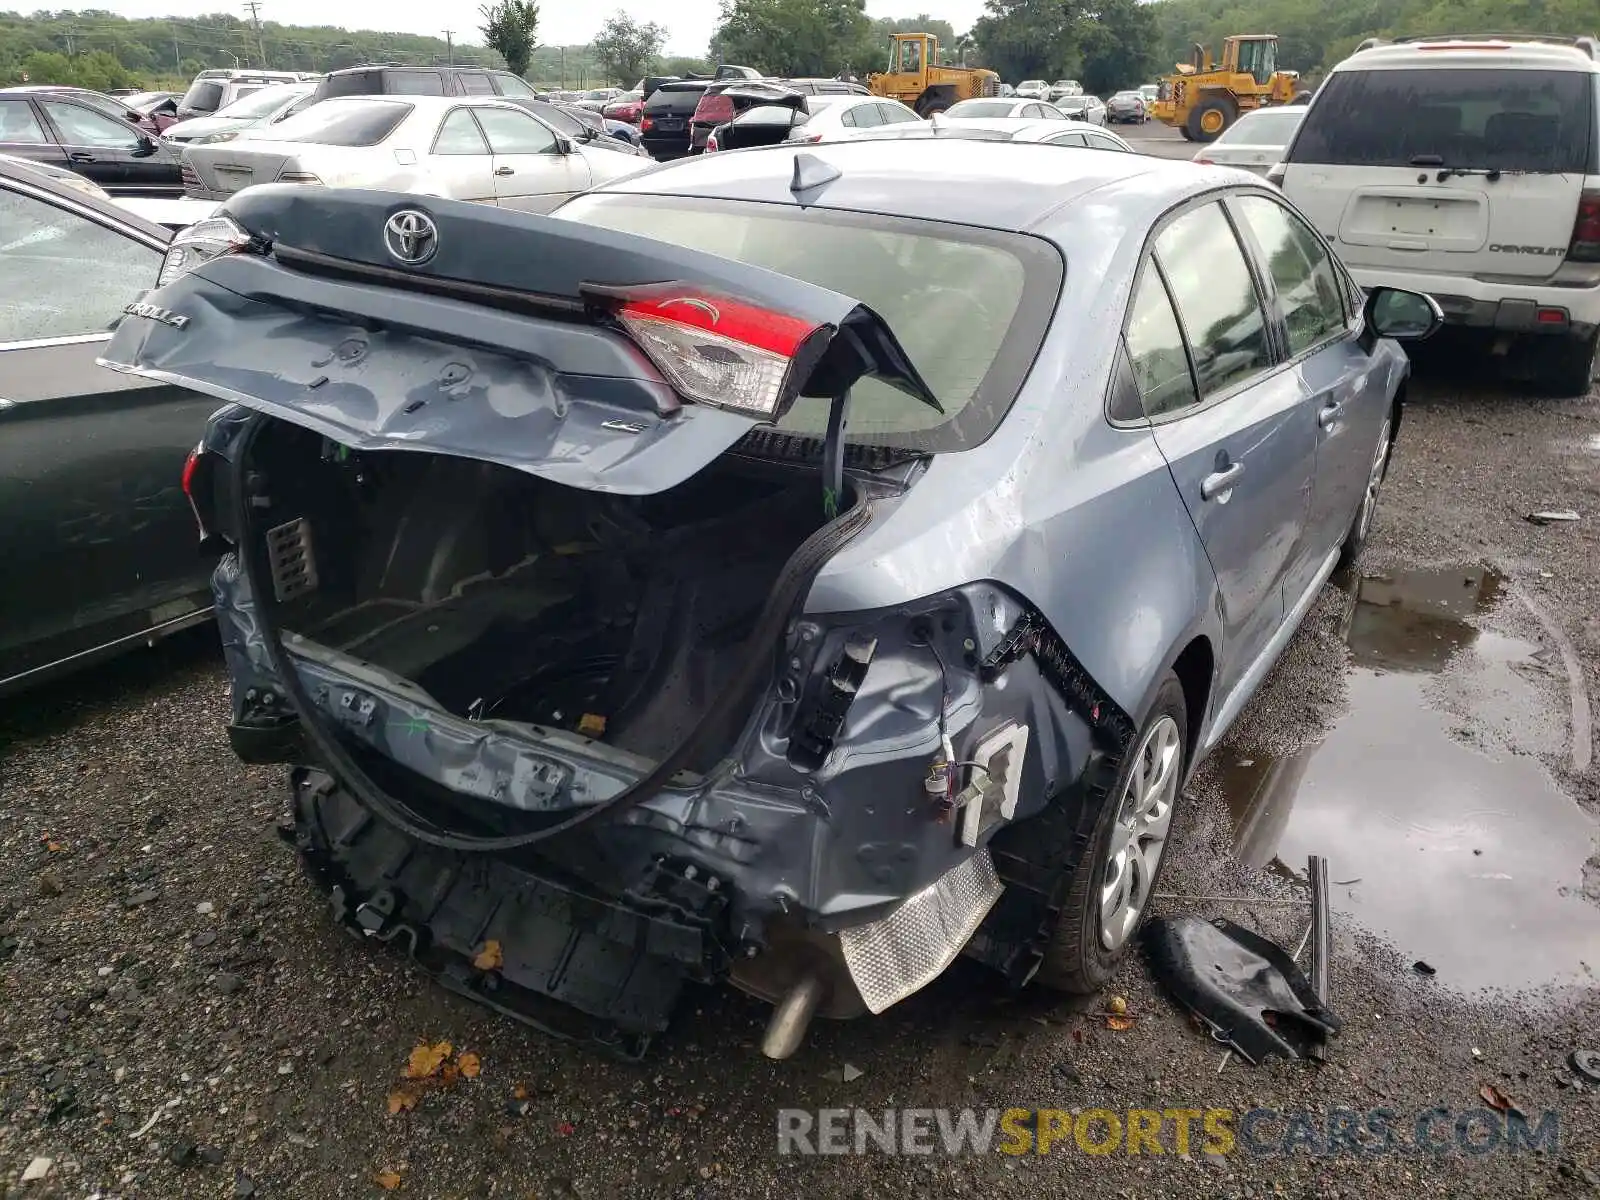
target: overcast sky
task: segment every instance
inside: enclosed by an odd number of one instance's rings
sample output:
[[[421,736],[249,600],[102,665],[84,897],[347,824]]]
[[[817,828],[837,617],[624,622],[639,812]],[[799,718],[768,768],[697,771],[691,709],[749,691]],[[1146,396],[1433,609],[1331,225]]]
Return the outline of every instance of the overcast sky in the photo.
[[[460,41],[479,41],[479,0],[431,0],[427,3],[395,3],[391,0],[341,0],[335,5],[323,0],[261,0],[261,18],[286,24],[317,25],[337,24],[346,28],[441,35],[450,27]],[[539,42],[548,45],[587,44],[605,18],[618,9],[630,12],[636,19],[660,22],[668,28],[667,53],[704,55],[719,11],[718,0],[667,0],[663,3],[568,0],[544,0],[540,5]],[[108,10],[127,17],[188,17],[243,8],[223,0],[86,0],[82,3],[59,0],[49,8]],[[982,0],[867,0],[867,11],[874,17],[900,17],[923,13],[949,21],[958,33],[968,30],[982,10]]]

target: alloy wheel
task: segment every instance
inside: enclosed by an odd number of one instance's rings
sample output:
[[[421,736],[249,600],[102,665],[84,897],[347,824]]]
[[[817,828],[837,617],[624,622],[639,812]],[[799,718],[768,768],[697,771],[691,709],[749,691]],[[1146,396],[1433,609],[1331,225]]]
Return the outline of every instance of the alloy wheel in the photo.
[[[1099,921],[1102,946],[1108,951],[1117,952],[1135,931],[1149,901],[1169,833],[1182,761],[1182,747],[1176,720],[1164,715],[1150,728],[1136,750],[1134,764],[1121,797],[1112,828],[1100,895]]]

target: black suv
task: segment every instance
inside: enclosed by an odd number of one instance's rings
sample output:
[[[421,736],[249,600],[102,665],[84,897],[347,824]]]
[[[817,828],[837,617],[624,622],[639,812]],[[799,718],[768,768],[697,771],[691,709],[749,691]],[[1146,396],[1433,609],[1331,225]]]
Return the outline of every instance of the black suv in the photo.
[[[713,77],[688,77],[663,83],[652,92],[647,92],[641,111],[640,130],[643,145],[653,158],[664,161],[687,155],[697,149],[691,143],[691,121],[701,100],[710,86],[764,78],[752,68],[724,63]],[[703,134],[699,145],[705,144]]]
[[[509,72],[472,67],[438,66],[415,66],[375,64],[330,71],[317,86],[313,102],[339,96],[395,94],[416,95],[468,95],[535,96],[535,89],[518,76]]]

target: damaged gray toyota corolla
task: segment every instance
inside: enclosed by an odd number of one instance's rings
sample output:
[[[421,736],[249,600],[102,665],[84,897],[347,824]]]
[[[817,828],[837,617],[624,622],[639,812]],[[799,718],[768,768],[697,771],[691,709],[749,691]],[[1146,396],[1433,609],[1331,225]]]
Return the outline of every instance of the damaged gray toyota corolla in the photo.
[[[247,761],[293,764],[288,835],[351,928],[402,944],[448,985],[544,1028],[638,1053],[667,1022],[684,980],[729,981],[776,1004],[764,1049],[792,1054],[812,1016],[884,1011],[967,953],[1008,979],[1084,993],[1103,985],[1149,906],[1184,777],[1254,690],[1336,562],[1365,539],[1399,413],[1406,359],[1382,333],[1424,337],[1438,321],[1431,300],[1386,290],[1364,300],[1315,233],[1272,191],[1230,172],[1034,145],[908,142],[719,154],[620,182],[543,218],[385,192],[254,188],[175,241],[159,287],[117,329],[106,362],[227,399],[183,472],[206,549],[220,556],[214,585],[233,693],[232,742]]]

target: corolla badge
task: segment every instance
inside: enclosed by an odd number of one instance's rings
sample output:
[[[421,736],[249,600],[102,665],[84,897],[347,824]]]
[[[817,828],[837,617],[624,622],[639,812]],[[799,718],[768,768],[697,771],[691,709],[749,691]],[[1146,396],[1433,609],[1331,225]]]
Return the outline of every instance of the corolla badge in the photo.
[[[413,209],[406,209],[395,213],[387,219],[384,230],[385,245],[392,257],[407,265],[421,265],[434,257],[438,243],[438,232],[435,223],[426,213]]]
[[[188,317],[158,306],[142,302],[134,302],[126,305],[123,310],[125,315],[140,317],[151,320],[179,329],[186,327],[189,322]]]

